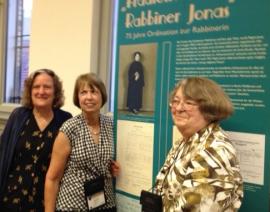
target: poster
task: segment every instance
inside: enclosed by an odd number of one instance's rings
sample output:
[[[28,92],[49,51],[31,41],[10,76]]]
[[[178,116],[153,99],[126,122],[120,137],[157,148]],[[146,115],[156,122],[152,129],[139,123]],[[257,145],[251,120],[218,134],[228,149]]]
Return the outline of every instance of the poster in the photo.
[[[152,188],[152,177],[153,151],[153,124],[141,122],[125,121],[119,120],[117,128],[122,130],[118,131],[117,138],[117,149],[118,155],[117,160],[121,162],[121,172],[116,183],[118,190],[124,191],[129,193],[133,195],[139,196],[142,189],[148,188]]]
[[[270,88],[269,77],[270,63],[269,52],[270,30],[269,26],[270,2],[265,0],[257,2],[249,0],[225,0],[207,1],[161,0],[141,1],[121,0],[119,3],[118,14],[116,78],[116,87],[115,118],[117,123],[123,121],[149,123],[152,127],[152,134],[147,138],[152,139],[152,166],[148,167],[147,173],[152,175],[152,184],[173,142],[178,136],[174,131],[169,110],[168,101],[171,90],[178,81],[189,76],[201,76],[210,78],[220,84],[232,100],[235,110],[233,116],[228,120],[222,123],[222,127],[231,134],[242,162],[244,182],[244,200],[240,211],[269,211],[270,149],[270,118],[269,104],[270,100]],[[133,72],[133,79],[143,79],[138,88],[141,93],[131,92],[129,75],[134,57],[134,53],[139,51],[141,55],[140,60],[143,72],[136,76]],[[120,194],[135,200],[140,199],[137,193],[122,187],[118,188]],[[116,146],[123,131],[127,132],[126,126],[117,126]],[[133,103],[137,107],[135,111],[130,106],[129,98],[136,99]],[[254,167],[247,166],[250,161],[254,161]],[[124,157],[126,153],[118,152],[120,158]],[[126,176],[122,176],[122,183]],[[128,172],[132,172],[132,168]]]

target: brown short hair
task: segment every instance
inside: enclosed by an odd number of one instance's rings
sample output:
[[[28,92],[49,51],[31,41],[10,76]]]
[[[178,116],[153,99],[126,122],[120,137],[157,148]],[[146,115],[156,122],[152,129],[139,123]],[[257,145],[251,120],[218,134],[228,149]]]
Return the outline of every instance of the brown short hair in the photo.
[[[63,93],[62,83],[57,75],[52,70],[43,68],[45,69],[39,69],[32,73],[25,79],[24,84],[24,89],[22,97],[22,105],[29,108],[33,108],[31,94],[33,83],[36,77],[40,74],[45,73],[52,77],[54,86],[54,98],[52,107],[55,108],[59,108],[63,106],[64,102],[64,97]]]
[[[78,77],[75,83],[75,85],[73,95],[73,101],[74,105],[80,108],[79,102],[79,98],[78,96],[79,90],[83,85],[87,84],[91,89],[95,89],[95,87],[101,92],[102,100],[102,107],[107,101],[107,93],[106,88],[102,80],[98,78],[98,77],[96,74],[92,73],[86,73],[88,74],[83,74]]]
[[[178,89],[181,87],[184,95],[186,99],[192,100],[198,103],[200,112],[202,113],[206,121],[212,122],[219,121],[228,118],[233,112],[233,106],[229,97],[217,83],[212,80],[202,77],[189,77],[179,82],[171,93],[170,102],[175,95]]]

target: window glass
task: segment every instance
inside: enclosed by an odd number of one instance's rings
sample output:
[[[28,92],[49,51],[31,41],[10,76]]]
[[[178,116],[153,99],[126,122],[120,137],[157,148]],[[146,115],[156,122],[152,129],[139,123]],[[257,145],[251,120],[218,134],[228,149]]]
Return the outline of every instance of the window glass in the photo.
[[[31,22],[32,0],[9,0],[7,10],[7,15],[6,42],[5,63],[5,69],[4,96],[3,101],[6,103],[19,103],[21,99],[22,90],[24,81],[28,74],[29,50],[30,26]]]

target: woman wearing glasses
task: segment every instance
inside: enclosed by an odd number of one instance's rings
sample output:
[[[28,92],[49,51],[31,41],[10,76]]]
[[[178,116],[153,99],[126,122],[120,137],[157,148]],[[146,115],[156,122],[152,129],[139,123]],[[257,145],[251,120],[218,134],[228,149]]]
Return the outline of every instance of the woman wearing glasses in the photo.
[[[169,212],[178,211],[203,211],[207,212],[228,211],[237,211],[240,207],[243,196],[243,184],[235,149],[232,143],[219,125],[220,121],[230,116],[233,112],[233,107],[229,98],[220,87],[213,81],[206,78],[198,77],[191,77],[179,82],[171,95],[170,104],[173,121],[182,136],[180,140],[176,142],[170,151],[163,166],[157,176],[156,181],[155,193],[162,196],[163,207],[163,211]]]

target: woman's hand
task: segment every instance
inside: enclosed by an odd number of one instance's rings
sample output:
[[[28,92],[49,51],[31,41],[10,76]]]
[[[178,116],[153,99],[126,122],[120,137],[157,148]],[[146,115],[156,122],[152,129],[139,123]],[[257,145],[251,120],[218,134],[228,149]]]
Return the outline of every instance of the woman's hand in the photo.
[[[112,159],[111,164],[111,173],[113,177],[117,177],[119,175],[120,171],[120,165],[117,161],[113,161]]]

